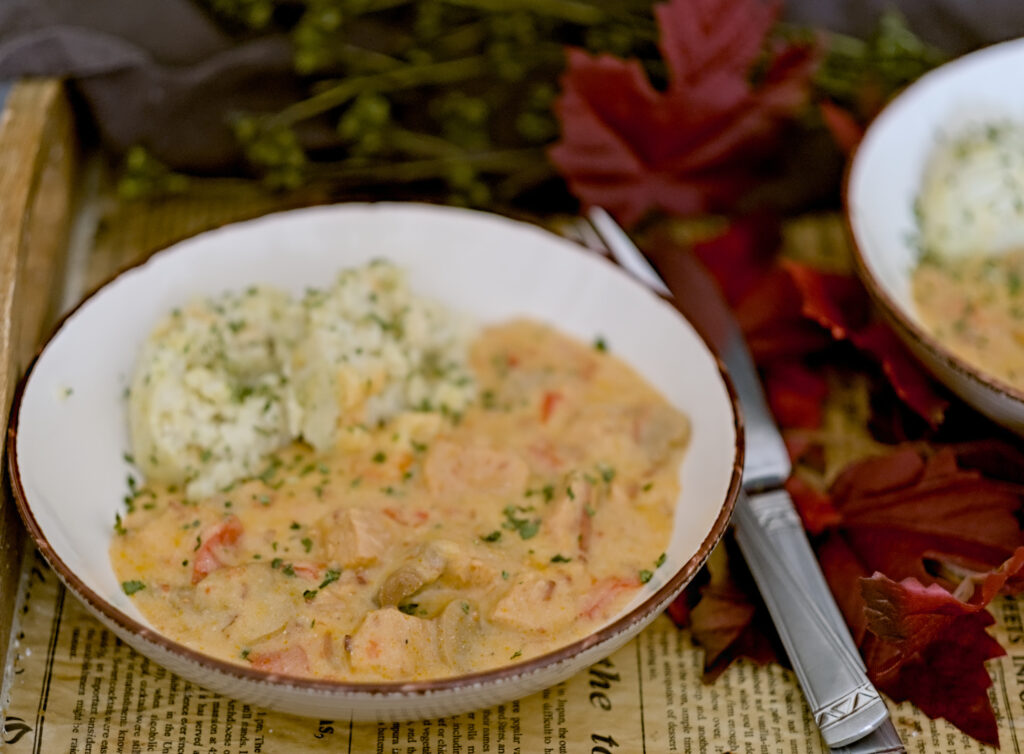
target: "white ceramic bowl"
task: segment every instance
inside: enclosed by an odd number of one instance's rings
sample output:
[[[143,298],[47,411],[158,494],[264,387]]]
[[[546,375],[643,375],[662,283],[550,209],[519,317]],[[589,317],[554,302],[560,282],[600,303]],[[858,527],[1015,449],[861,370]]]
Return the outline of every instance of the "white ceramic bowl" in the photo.
[[[696,573],[726,528],[738,487],[742,462],[742,433],[733,392],[716,359],[677,311],[606,261],[534,226],[483,213],[421,205],[353,204],[286,212],[209,232],[171,247],[106,284],[65,320],[28,373],[12,416],[7,452],[20,511],[37,545],[65,583],[103,623],[133,647],[186,678],[220,692],[281,711],[313,717],[394,720],[448,715],[524,696],[565,679],[615,650],[649,623]],[[694,438],[681,469],[682,489],[666,564],[619,615],[593,634],[550,654],[488,672],[427,682],[364,684],[326,682],[279,676],[205,656],[157,633],[122,592],[107,557],[114,516],[125,492],[129,441],[124,391],[141,343],[159,316],[195,296],[264,282],[297,292],[330,282],[341,267],[362,263],[383,256],[408,269],[412,288],[488,322],[528,314],[588,341],[598,334],[691,418]]]
[[[895,98],[871,124],[853,159],[846,183],[846,210],[854,244],[856,265],[865,285],[907,345],[938,379],[985,415],[1015,431],[1024,435],[1024,393],[986,373],[981,367],[956,356],[923,325],[912,298],[911,277],[919,255],[912,240],[918,230],[913,208],[920,189],[926,164],[940,134],[956,134],[973,125],[1010,119],[1024,123],[1024,39],[990,47],[953,61],[930,72]]]

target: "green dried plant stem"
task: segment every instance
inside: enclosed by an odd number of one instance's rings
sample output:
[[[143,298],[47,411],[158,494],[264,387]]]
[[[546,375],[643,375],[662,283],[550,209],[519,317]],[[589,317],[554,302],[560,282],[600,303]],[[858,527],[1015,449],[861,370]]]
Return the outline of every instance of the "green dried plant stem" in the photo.
[[[388,183],[408,183],[445,177],[453,165],[468,164],[478,171],[493,174],[510,174],[522,170],[532,161],[545,160],[544,151],[540,149],[516,149],[457,155],[448,157],[388,163],[368,162],[363,164],[337,163],[311,163],[306,167],[308,177],[312,180],[340,181],[368,185]]]
[[[436,63],[412,65],[376,74],[345,79],[336,85],[309,98],[296,103],[267,118],[268,126],[288,126],[329,111],[343,104],[364,91],[388,92],[428,85],[450,84],[481,77],[487,72],[488,57],[480,55]]]
[[[527,190],[536,186],[558,174],[549,160],[545,159],[532,164],[523,165],[520,170],[510,174],[499,182],[494,191],[496,198],[500,201],[510,201]]]
[[[607,20],[608,16],[606,11],[589,3],[572,0],[443,0],[446,4],[466,8],[470,8],[492,13],[528,12],[541,16],[553,17],[567,22],[588,26]]]
[[[430,49],[440,57],[449,57],[464,56],[480,49],[488,37],[488,31],[485,23],[481,21],[472,21],[445,32],[430,42]]]
[[[361,73],[374,74],[395,70],[407,64],[406,62],[392,56],[350,43],[342,43],[338,50],[338,60],[348,68],[357,70]]]
[[[397,126],[393,126],[387,129],[386,140],[389,146],[396,151],[419,158],[464,158],[468,155],[466,151],[446,139],[428,134],[412,131]]]
[[[360,11],[360,15],[368,13],[380,12],[407,5],[413,4],[417,0],[364,0],[365,5]]]

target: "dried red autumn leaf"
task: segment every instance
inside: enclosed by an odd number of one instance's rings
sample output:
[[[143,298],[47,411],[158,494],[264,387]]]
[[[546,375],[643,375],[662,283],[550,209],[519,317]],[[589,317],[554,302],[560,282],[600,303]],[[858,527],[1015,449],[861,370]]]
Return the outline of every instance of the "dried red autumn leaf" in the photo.
[[[810,45],[771,45],[767,37],[779,13],[779,4],[753,0],[676,0],[655,7],[660,36],[660,49],[669,73],[666,91],[655,90],[638,61],[622,61],[607,55],[593,57],[577,49],[569,52],[562,94],[554,106],[562,125],[562,137],[549,156],[582,204],[604,206],[624,224],[631,224],[653,207],[685,215],[726,207],[751,183],[751,162],[771,148],[781,127],[807,99],[810,76],[816,64],[816,50]],[[752,81],[755,65],[761,73],[755,86]]]
[[[948,402],[937,393],[931,382],[892,331],[885,324],[871,320],[867,294],[854,276],[824,273],[804,264],[783,260],[781,264],[791,277],[801,296],[803,313],[830,331],[836,340],[847,340],[876,361],[902,401],[934,427],[942,421]]]
[[[860,580],[869,634],[865,646],[869,674],[873,682],[897,701],[910,700],[929,715],[945,717],[966,732],[985,743],[998,745],[998,729],[986,692],[992,682],[983,665],[986,660],[1005,655],[1005,650],[984,630],[995,621],[984,609],[998,592],[1019,582],[1024,571],[1024,547],[1019,547],[1012,556],[997,569],[961,583],[956,592],[965,592],[968,599],[962,599],[937,584],[925,586],[912,577],[897,582],[879,573]]]
[[[914,578],[928,585],[937,580],[949,587],[952,582],[934,574],[936,566],[985,572],[1004,562],[1024,541],[1017,515],[1021,508],[1022,487],[986,478],[976,471],[959,468],[953,449],[945,448],[925,458],[913,447],[903,447],[886,456],[856,463],[841,474],[830,490],[832,501],[842,516],[841,532],[868,573],[879,571],[894,579]]]
[[[819,105],[820,113],[825,124],[835,143],[844,154],[851,155],[864,135],[864,128],[857,120],[851,112],[829,101],[821,101]]]
[[[828,346],[830,339],[802,314],[799,292],[787,273],[777,266],[776,257],[782,238],[777,220],[763,215],[741,218],[720,235],[693,245],[692,252],[712,274],[735,316],[755,360],[760,366],[765,367],[781,359],[798,359]],[[676,246],[662,243],[650,248],[649,255],[656,266],[667,274],[667,282],[672,286],[671,255],[688,252]]]
[[[1019,591],[1024,585],[1024,537],[1018,521],[1024,487],[965,468],[995,457],[1007,462],[1022,458],[1014,449],[991,440],[983,443],[947,447],[931,453],[914,446],[897,447],[889,454],[853,464],[838,477],[829,494],[840,519],[818,543],[819,562],[877,686],[898,701],[909,700],[932,717],[943,717],[980,740],[994,744],[998,735],[987,693],[990,682],[983,662],[1004,652],[984,630],[993,620],[983,608],[997,591]],[[950,591],[958,586],[972,599],[960,600]]]
[[[757,609],[747,593],[731,585],[707,587],[703,592],[702,599],[691,612],[690,627],[693,638],[705,651],[704,682],[712,682],[736,659],[740,657],[751,659],[760,664],[776,661],[777,657],[768,633],[759,629],[756,619]]]
[[[750,574],[731,538],[728,534],[713,552],[701,574],[668,608],[668,614],[678,626],[690,628],[693,639],[705,649],[704,682],[713,682],[736,658],[745,657],[761,664],[777,661],[782,654],[777,649],[778,639],[771,627],[766,608],[758,595]]]
[[[823,410],[823,403],[828,393],[828,384],[821,372],[811,370],[805,363],[796,361],[783,361],[772,364],[763,370],[763,379],[766,395],[772,412],[780,427],[814,429],[821,425]]]
[[[787,491],[790,495],[805,527],[812,534],[819,534],[829,528],[838,524],[841,520],[841,515],[832,503],[830,497],[811,486],[800,477],[794,475],[788,479],[785,486]]]

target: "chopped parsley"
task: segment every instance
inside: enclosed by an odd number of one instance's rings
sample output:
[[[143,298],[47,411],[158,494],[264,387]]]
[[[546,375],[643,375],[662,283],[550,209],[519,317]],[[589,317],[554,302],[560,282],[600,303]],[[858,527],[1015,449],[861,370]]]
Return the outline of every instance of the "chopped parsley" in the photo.
[[[131,581],[126,581],[121,584],[123,590],[126,595],[130,596],[146,588],[146,586],[142,581],[136,580],[129,580]]]
[[[495,530],[490,533],[480,538],[484,541],[489,542],[495,542],[501,539],[501,530]]]
[[[659,556],[655,562],[655,566],[656,568],[661,566],[665,563],[667,558],[666,553],[662,552]]]
[[[309,589],[304,591],[302,597],[307,601],[312,601],[316,597],[318,593],[318,589]]]
[[[566,557],[559,553],[552,557],[551,560],[552,563],[566,563],[571,562],[572,558]]]
[[[639,571],[639,579],[641,583],[645,584],[649,582],[653,576],[653,572],[650,570],[644,569]]]
[[[372,458],[372,462],[380,464],[385,462],[387,457],[383,451],[377,451]]]
[[[522,512],[532,510],[532,507],[524,508],[511,505],[507,505],[503,511],[506,521],[501,524],[504,529],[518,532],[523,541],[533,538],[538,533],[540,524],[540,519],[531,519],[521,518],[517,516],[517,511]]]
[[[297,530],[301,528],[301,526],[298,522],[294,521],[290,524],[290,529],[295,530]]]
[[[114,530],[116,534],[120,535],[124,535],[127,531],[123,524],[123,521],[120,513],[116,513],[115,516]]]
[[[243,659],[247,659],[251,651],[251,649],[247,647],[242,649],[240,653],[240,657]]]
[[[340,569],[328,569],[323,580],[317,589],[323,589],[340,578],[341,573]]]
[[[593,348],[600,352],[607,352],[608,346],[606,341],[603,336],[597,336],[593,342]]]
[[[419,606],[418,603],[406,603],[398,606],[399,611],[407,615],[414,615]]]
[[[303,547],[305,552],[308,553],[312,550],[313,543],[312,539],[308,537],[304,537],[301,541]]]
[[[521,656],[522,655],[522,651],[521,650],[517,650],[513,655],[511,655],[510,659],[515,659]]]
[[[464,614],[469,614],[471,609],[469,603],[464,601],[461,604],[461,608]]]

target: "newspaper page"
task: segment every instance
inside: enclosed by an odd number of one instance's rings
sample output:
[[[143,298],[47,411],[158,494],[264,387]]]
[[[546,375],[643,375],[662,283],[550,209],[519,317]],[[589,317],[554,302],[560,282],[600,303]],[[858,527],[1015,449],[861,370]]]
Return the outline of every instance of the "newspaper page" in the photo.
[[[703,652],[665,617],[660,617],[633,642],[572,679],[530,697],[455,717],[404,723],[358,724],[346,719],[320,720],[283,715],[218,695],[172,674],[128,647],[96,621],[62,585],[36,552],[28,556],[22,581],[12,680],[5,703],[4,748],[14,754],[49,752],[96,754],[111,752],[177,754],[237,754],[331,752],[391,754],[592,754],[723,753],[826,752],[792,673],[777,665],[759,666],[747,661],[736,662],[710,686],[701,682]],[[1024,742],[1024,599],[1003,599],[995,604],[995,634],[1010,654],[988,665],[994,682],[990,696],[999,720],[1001,751],[1019,753]],[[934,722],[906,703],[890,709],[908,752],[991,752],[941,719]]]

